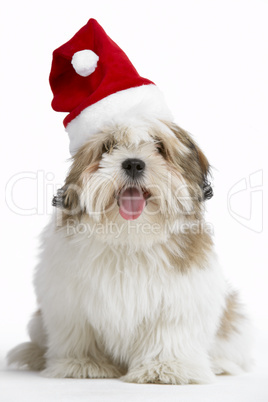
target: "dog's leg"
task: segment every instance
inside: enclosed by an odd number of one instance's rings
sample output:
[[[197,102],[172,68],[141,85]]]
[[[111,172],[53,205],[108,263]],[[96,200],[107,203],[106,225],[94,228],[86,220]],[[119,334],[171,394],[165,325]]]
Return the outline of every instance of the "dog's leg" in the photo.
[[[48,336],[48,349],[46,355],[46,368],[43,372],[44,376],[53,377],[82,378],[109,378],[120,377],[122,373],[104,354],[97,345],[97,341],[93,330],[84,317],[79,314],[79,310],[76,310],[76,314],[72,315],[64,315],[60,317],[55,317],[51,320],[47,322]]]
[[[252,361],[250,356],[250,352],[252,341],[252,330],[250,322],[243,311],[243,307],[240,303],[236,292],[230,292],[227,297],[225,310],[222,316],[220,326],[216,336],[211,355],[213,362],[213,369],[216,374],[238,374],[249,369],[252,365]]]
[[[143,333],[142,342],[133,349],[128,372],[122,379],[127,382],[144,383],[184,384],[191,383],[208,383],[213,382],[215,377],[210,367],[210,362],[207,353],[198,340],[197,334],[193,335],[193,332],[188,327],[182,328],[172,327],[172,325],[166,326],[164,322],[159,322],[152,328],[143,328],[142,333]]]

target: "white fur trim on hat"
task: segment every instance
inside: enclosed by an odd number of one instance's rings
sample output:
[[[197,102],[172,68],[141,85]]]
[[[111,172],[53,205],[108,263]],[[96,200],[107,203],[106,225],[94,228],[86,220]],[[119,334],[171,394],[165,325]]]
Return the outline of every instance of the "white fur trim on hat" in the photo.
[[[81,76],[86,77],[93,73],[96,69],[99,58],[96,53],[88,49],[84,49],[86,50],[79,51],[75,53],[74,54],[72,58],[71,62],[77,74]]]
[[[114,124],[137,125],[137,122],[143,120],[161,120],[172,121],[173,117],[165,102],[162,92],[153,84],[140,86],[117,92],[84,109],[82,112],[67,125],[66,130],[70,139],[70,152],[73,156],[79,148],[93,135]]]

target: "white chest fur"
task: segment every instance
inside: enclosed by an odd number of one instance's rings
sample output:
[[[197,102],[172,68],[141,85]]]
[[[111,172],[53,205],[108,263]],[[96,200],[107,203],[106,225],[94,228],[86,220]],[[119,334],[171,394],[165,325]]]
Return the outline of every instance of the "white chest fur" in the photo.
[[[174,352],[174,344],[187,343],[198,343],[202,348],[208,349],[217,328],[224,304],[225,283],[215,258],[212,253],[205,269],[193,266],[185,274],[171,266],[168,259],[160,245],[141,252],[131,253],[125,248],[112,248],[94,238],[73,241],[50,227],[45,234],[45,247],[40,265],[38,266],[35,280],[36,290],[39,302],[45,309],[50,317],[54,314],[56,323],[57,313],[83,322],[87,321],[99,335],[108,352],[121,360],[126,360],[129,352],[141,332],[143,337],[155,328],[162,329],[153,335],[161,337],[164,333]],[[170,333],[177,338],[168,340]]]

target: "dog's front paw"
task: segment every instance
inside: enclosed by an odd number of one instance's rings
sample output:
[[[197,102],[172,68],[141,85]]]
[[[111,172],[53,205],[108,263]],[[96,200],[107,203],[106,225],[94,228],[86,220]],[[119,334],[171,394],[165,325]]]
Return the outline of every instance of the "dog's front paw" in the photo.
[[[126,382],[137,383],[149,383],[170,384],[177,385],[193,383],[209,383],[213,382],[215,378],[213,374],[209,369],[205,369],[201,367],[186,367],[183,364],[176,361],[170,361],[166,362],[154,362],[146,364],[140,366],[129,370],[129,372],[124,376],[121,379]]]
[[[48,361],[46,369],[42,373],[45,377],[62,378],[117,378],[121,376],[122,372],[118,368],[114,366],[110,363],[105,361],[97,362],[89,358],[71,358],[69,359],[62,359],[52,360]]]

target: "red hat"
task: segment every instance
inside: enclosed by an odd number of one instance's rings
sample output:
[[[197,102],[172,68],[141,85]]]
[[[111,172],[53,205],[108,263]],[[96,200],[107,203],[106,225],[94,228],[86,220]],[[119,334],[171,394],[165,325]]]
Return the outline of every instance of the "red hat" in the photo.
[[[171,115],[164,101],[162,94],[153,82],[140,76],[126,55],[115,42],[113,42],[96,20],[90,19],[87,24],[83,27],[66,43],[54,51],[50,76],[49,80],[54,97],[51,105],[55,111],[70,112],[63,121],[70,138],[70,151],[72,155],[84,144],[91,135],[96,133],[113,121],[118,122],[127,114],[132,117],[143,114],[146,119],[156,117],[164,119],[170,119]]]

